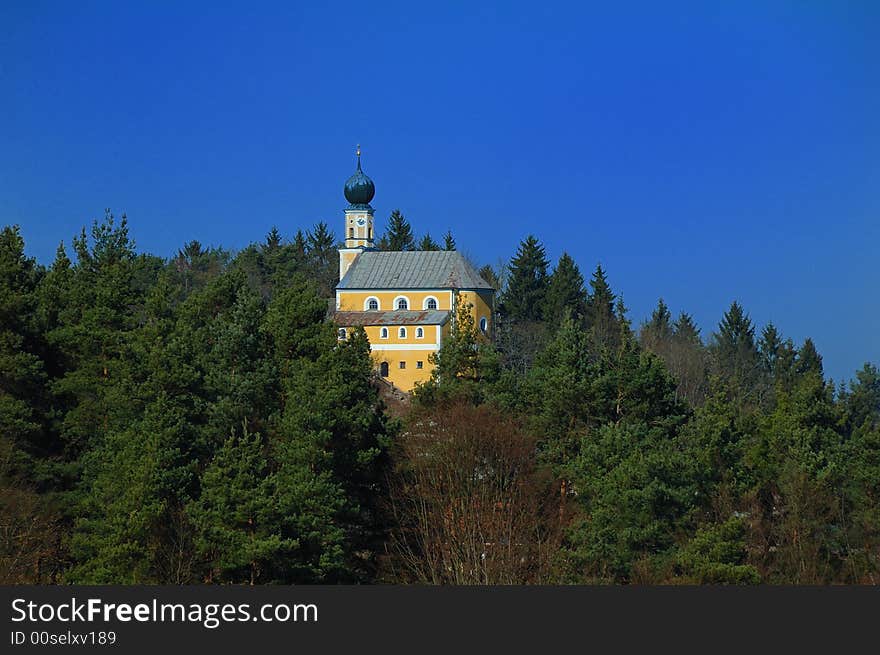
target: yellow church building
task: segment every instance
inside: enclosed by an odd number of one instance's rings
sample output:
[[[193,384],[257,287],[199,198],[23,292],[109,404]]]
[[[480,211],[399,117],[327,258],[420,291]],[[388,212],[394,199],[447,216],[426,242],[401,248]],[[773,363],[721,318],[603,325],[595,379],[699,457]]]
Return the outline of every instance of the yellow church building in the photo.
[[[417,383],[429,380],[433,368],[429,356],[438,351],[449,333],[456,297],[462,309],[469,308],[480,331],[488,337],[493,329],[494,313],[494,290],[458,251],[379,251],[374,244],[374,211],[370,204],[375,194],[374,182],[362,172],[359,148],[356,171],[345,184],[344,193],[349,205],[344,214],[345,243],[340,250],[340,280],[336,288],[336,303],[334,319],[339,328],[339,339],[346,338],[350,329],[363,326],[368,338],[377,373],[398,388],[409,392]]]

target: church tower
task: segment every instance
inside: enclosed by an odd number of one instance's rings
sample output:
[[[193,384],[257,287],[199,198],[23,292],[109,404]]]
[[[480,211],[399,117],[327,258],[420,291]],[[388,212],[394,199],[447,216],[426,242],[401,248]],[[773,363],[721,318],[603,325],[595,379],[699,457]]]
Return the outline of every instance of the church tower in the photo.
[[[340,259],[340,279],[344,276],[357,256],[365,250],[374,248],[374,211],[369,203],[373,199],[375,192],[374,182],[362,172],[360,157],[360,145],[357,149],[357,171],[345,182],[344,193],[345,197],[349,204],[345,212],[344,232],[345,236],[345,247],[339,249]]]

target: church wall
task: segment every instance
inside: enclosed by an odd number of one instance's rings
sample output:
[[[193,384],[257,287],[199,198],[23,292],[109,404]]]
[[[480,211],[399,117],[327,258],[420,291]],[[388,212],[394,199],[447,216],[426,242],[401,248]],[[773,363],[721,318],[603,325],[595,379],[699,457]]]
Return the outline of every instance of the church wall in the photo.
[[[449,289],[431,290],[364,291],[353,291],[337,290],[337,309],[341,311],[365,311],[365,301],[370,297],[376,297],[379,301],[381,311],[389,311],[396,310],[395,299],[399,296],[404,296],[409,300],[409,310],[424,310],[424,302],[429,297],[435,297],[438,302],[438,310],[451,310],[451,293]]]

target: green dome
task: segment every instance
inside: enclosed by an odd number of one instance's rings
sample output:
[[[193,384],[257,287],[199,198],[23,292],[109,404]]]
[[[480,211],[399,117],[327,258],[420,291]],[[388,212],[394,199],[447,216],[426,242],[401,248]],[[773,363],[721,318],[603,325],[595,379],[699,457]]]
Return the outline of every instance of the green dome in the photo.
[[[357,156],[357,171],[345,182],[344,193],[345,197],[353,208],[370,208],[369,205],[375,194],[375,187],[373,181],[361,170],[360,155],[360,151],[358,147]]]

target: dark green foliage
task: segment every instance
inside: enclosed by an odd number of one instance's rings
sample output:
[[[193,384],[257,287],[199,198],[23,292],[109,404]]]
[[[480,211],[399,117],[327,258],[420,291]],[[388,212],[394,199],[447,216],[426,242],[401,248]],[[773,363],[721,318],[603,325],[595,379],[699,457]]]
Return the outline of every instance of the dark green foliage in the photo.
[[[443,249],[447,251],[452,251],[456,250],[456,243],[450,228],[444,235],[444,242]]]
[[[544,247],[534,236],[530,235],[520,243],[516,256],[510,262],[507,288],[502,299],[502,311],[508,317],[522,321],[533,321],[542,319],[548,283],[547,269],[548,265]]]
[[[441,349],[435,354],[429,355],[429,360],[434,367],[430,382],[418,387],[414,395],[424,404],[428,405],[452,399],[464,399],[478,404],[484,397],[483,387],[499,377],[499,366],[497,354],[492,346],[477,329],[471,305],[462,301],[457,292],[454,297],[454,310],[449,335],[444,339]]]
[[[415,249],[421,251],[437,251],[441,250],[440,245],[435,241],[431,238],[430,234],[425,234],[423,238],[419,242]]]
[[[760,361],[755,339],[755,329],[749,317],[738,302],[734,301],[723,317],[713,338],[712,350],[715,372],[728,383],[730,391],[737,402],[757,402],[758,383],[760,378]]]
[[[761,580],[760,574],[754,567],[746,563],[747,557],[746,541],[747,533],[747,526],[741,518],[733,517],[720,524],[711,524],[699,529],[694,536],[681,550],[676,559],[676,563],[686,581],[696,584],[758,584]]]
[[[380,400],[365,332],[353,329],[342,342],[327,316],[338,266],[335,238],[325,223],[285,240],[278,228],[236,254],[190,241],[167,261],[136,252],[125,217],[108,215],[72,240],[73,262],[62,245],[48,270],[27,257],[18,228],[6,227],[0,239],[0,583],[355,583],[375,581],[384,557],[450,556],[450,546],[485,545],[483,526],[495,534],[516,525],[513,549],[483,561],[479,549],[465,555],[473,570],[450,570],[425,559],[383,568],[386,581],[408,580],[402,569],[422,580],[683,583],[876,583],[880,575],[880,371],[868,363],[848,385],[826,382],[817,345],[808,338],[799,349],[770,323],[759,334],[741,305],[732,303],[707,347],[694,320],[683,311],[676,320],[662,299],[635,338],[622,300],[598,266],[586,291],[576,263],[564,253],[549,277],[544,249],[534,236],[519,246],[490,336],[477,331],[471,313],[458,305],[430,382],[417,390],[410,427],[433,415],[431,429],[400,436],[411,448],[389,448],[398,431]],[[438,539],[428,548],[400,547],[401,515],[388,507],[405,497],[417,518],[422,499],[433,499]],[[398,211],[395,232],[401,249],[413,248],[412,231]],[[419,489],[388,489],[386,480],[413,480],[440,470]],[[437,469],[424,460],[425,453],[453,453]],[[499,465],[475,479],[473,469],[488,458]],[[502,276],[485,266],[480,274],[498,289]],[[406,401],[389,394],[395,412],[409,414]],[[450,509],[450,498],[466,499],[466,504]],[[447,480],[461,485],[451,497]]]
[[[566,314],[579,319],[583,318],[586,312],[587,296],[584,287],[584,279],[575,262],[567,253],[563,253],[550,277],[546,292],[545,303],[542,314],[545,320],[551,324],[558,324]]]
[[[389,217],[388,225],[385,233],[380,240],[378,244],[379,249],[393,251],[404,251],[415,250],[415,237],[411,226],[399,209],[394,209]]]
[[[488,264],[481,267],[478,272],[481,278],[490,284],[496,292],[501,291],[501,276]]]

